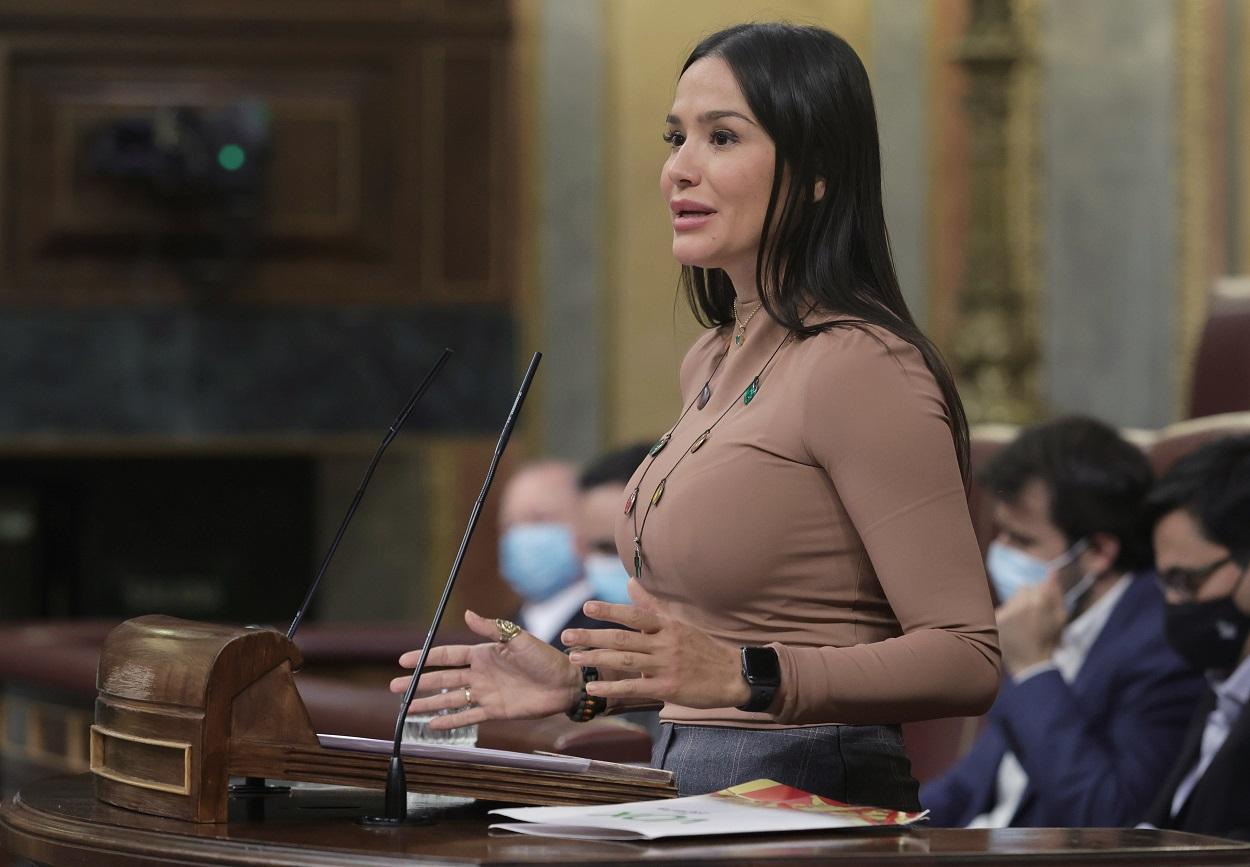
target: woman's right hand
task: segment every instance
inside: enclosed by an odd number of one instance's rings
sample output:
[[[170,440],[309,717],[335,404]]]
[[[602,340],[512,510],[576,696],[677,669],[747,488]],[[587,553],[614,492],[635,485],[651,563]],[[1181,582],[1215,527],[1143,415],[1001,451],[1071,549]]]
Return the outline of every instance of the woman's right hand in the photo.
[[[465,687],[469,690],[472,706],[456,713],[437,716],[428,724],[430,729],[443,730],[474,724],[493,719],[532,719],[567,711],[580,698],[582,687],[581,668],[570,663],[566,655],[523,630],[507,643],[499,642],[499,632],[494,621],[466,610],[465,622],[473,632],[491,640],[487,643],[472,645],[445,645],[431,648],[426,666],[452,667],[423,674],[417,688],[421,692],[449,690],[413,700],[408,707],[408,713],[431,713],[465,706]],[[402,667],[415,668],[420,656],[420,649],[404,653],[398,661]],[[389,689],[396,694],[406,692],[411,676],[394,678]]]

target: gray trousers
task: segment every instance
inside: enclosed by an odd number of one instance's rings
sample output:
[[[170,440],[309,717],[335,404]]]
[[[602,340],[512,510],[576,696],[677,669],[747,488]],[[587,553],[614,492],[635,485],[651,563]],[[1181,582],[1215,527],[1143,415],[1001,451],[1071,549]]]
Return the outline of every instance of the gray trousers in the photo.
[[[911,811],[919,811],[918,783],[912,776],[899,725],[833,725],[783,729],[753,729],[664,723],[653,748],[652,765],[673,771],[680,796],[704,794],[763,777],[845,803]]]

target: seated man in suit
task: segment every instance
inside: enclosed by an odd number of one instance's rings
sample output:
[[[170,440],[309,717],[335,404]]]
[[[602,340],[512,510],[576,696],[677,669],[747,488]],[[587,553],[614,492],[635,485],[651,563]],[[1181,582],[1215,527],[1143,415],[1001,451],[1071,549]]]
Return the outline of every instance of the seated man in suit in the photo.
[[[1158,483],[1149,500],[1155,517],[1154,538],[1156,560],[1167,598],[1166,632],[1169,642],[1194,668],[1205,671],[1210,686],[1197,708],[1182,742],[1179,758],[1145,818],[1152,826],[1250,840],[1250,638],[1250,491],[1250,435],[1218,440],[1181,459]]]
[[[971,752],[946,773],[922,787],[921,799],[935,825],[983,827],[1030,826],[1113,826],[1134,823],[1154,797],[1178,751],[1180,738],[1202,683],[1166,643],[1161,631],[1165,601],[1150,568],[1149,530],[1143,507],[1153,477],[1143,453],[1107,426],[1092,419],[1066,418],[1031,427],[993,458],[980,478],[993,495],[999,535],[990,547],[986,564],[1000,603],[997,613],[1006,679]]]
[[[521,599],[521,608],[511,619],[537,637],[563,650],[560,635],[565,628],[583,628],[600,624],[583,614],[582,605],[592,597],[591,585],[583,575],[583,552],[575,530],[581,503],[575,469],[571,464],[550,460],[524,465],[510,478],[501,495],[499,516],[500,522],[499,563],[502,576]]]

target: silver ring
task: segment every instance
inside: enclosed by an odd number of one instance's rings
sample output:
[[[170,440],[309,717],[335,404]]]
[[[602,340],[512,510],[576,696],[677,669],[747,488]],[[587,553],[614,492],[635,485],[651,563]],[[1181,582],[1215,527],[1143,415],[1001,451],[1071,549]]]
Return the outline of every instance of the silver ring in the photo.
[[[466,706],[472,706],[472,702],[471,687],[467,685],[462,687],[464,695],[464,701]]]

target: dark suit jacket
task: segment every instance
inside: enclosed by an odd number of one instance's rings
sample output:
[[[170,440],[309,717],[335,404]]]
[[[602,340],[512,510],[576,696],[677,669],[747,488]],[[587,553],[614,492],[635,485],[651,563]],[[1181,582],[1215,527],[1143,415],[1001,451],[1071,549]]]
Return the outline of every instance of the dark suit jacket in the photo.
[[[1158,827],[1211,835],[1231,837],[1250,840],[1250,709],[1244,709],[1232,727],[1227,738],[1187,799],[1179,815],[1173,819],[1170,815],[1171,805],[1176,789],[1200,758],[1201,741],[1208,713],[1215,708],[1215,694],[1210,690],[1194,715],[1183,741],[1179,757],[1158,796],[1146,815],[1145,820]]]
[[[1071,686],[1054,670],[1038,674],[1019,684],[1006,681],[971,752],[946,773],[921,788],[921,801],[936,826],[964,826],[996,804],[998,767],[1008,749],[1013,752],[1027,773],[1028,783],[1011,825],[1019,827],[1056,826],[1122,826],[1137,823],[1157,792],[1178,753],[1182,734],[1205,685],[1198,674],[1191,672],[1166,643],[1163,620],[1163,598],[1151,574],[1133,577],[1088,653]]]

